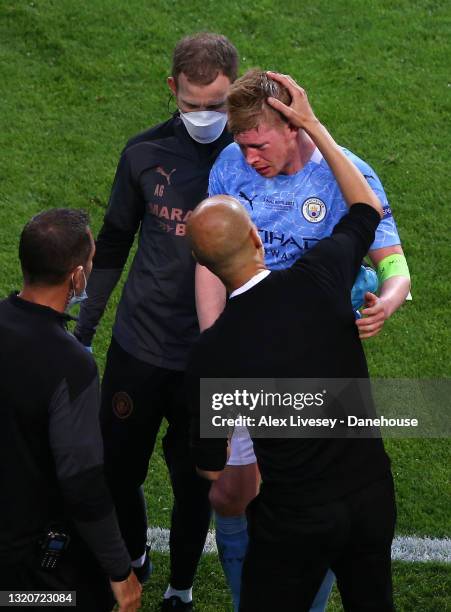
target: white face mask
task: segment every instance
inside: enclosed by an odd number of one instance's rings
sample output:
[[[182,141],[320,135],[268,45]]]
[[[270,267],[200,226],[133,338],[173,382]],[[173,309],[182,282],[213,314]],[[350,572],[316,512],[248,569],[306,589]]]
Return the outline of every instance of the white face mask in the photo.
[[[180,116],[190,136],[197,142],[203,144],[207,144],[213,142],[219,138],[223,131],[227,122],[227,114],[214,111],[199,111],[186,113],[180,112]]]

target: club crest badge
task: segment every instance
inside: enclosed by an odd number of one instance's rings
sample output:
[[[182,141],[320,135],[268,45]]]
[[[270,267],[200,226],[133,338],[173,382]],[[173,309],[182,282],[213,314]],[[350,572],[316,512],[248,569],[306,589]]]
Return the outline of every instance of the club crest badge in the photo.
[[[131,414],[133,410],[133,402],[130,396],[125,392],[118,392],[113,395],[112,401],[112,405],[114,414],[120,419],[124,419],[128,418]]]
[[[317,223],[323,220],[326,214],[327,210],[325,203],[321,199],[314,197],[306,199],[302,206],[302,213],[304,218],[308,221],[312,223]]]

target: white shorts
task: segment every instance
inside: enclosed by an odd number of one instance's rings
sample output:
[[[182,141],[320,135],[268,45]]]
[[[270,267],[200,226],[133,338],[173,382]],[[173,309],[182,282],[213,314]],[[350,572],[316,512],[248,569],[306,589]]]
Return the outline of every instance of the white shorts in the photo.
[[[235,466],[246,465],[256,463],[256,458],[254,452],[252,439],[249,434],[248,429],[244,426],[235,426],[230,442],[231,451],[227,465]]]

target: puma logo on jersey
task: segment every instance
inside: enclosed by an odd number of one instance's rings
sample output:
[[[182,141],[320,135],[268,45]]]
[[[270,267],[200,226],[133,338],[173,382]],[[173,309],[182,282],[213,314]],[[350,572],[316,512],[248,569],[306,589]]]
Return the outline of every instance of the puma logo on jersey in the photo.
[[[251,198],[250,198],[242,191],[240,191],[238,195],[242,198],[246,200],[249,204],[252,211],[253,211],[253,202],[257,196],[258,195],[255,195]]]
[[[172,169],[169,173],[166,172],[163,167],[159,166],[156,168],[156,172],[160,174],[166,178],[168,186],[169,185],[171,185],[171,176],[176,170],[176,168]]]

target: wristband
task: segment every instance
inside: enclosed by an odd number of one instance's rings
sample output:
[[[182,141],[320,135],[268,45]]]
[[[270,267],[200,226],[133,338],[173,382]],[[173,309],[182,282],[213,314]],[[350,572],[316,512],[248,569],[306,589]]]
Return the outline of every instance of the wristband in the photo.
[[[377,266],[377,272],[380,286],[388,279],[394,276],[402,276],[410,279],[410,275],[406,259],[404,255],[395,253],[395,254],[390,255],[381,260]]]

